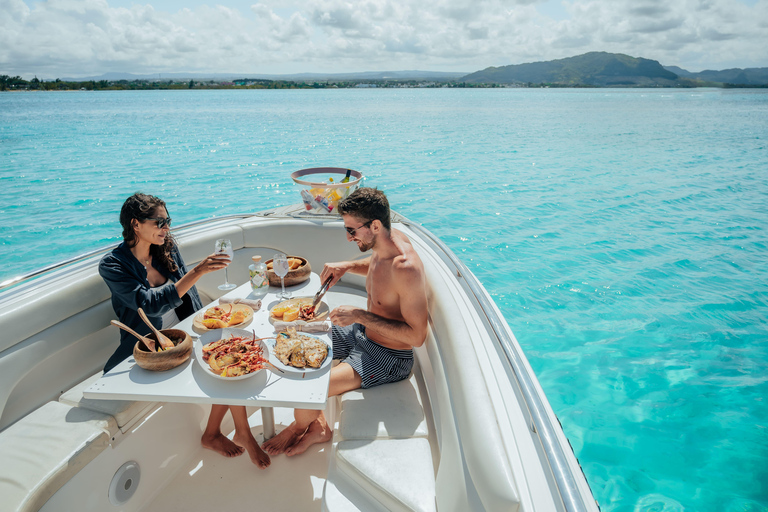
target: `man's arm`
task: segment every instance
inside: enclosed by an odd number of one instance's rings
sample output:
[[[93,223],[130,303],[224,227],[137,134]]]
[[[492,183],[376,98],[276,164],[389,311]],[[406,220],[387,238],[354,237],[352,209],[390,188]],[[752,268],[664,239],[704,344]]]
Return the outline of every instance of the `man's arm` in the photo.
[[[355,260],[340,262],[326,263],[320,275],[320,280],[323,284],[327,278],[332,276],[333,278],[330,284],[330,287],[334,286],[346,272],[362,275],[367,275],[370,264],[371,258],[370,256],[359,260]]]

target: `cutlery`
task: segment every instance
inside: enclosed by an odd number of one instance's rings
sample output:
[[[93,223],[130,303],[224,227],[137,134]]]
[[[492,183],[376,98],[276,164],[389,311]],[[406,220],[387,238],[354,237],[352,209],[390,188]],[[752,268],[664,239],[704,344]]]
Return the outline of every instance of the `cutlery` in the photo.
[[[312,312],[320,302],[322,298],[329,288],[332,280],[333,276],[329,276],[326,280],[322,285],[319,291],[315,294],[314,299],[312,305]]]
[[[142,308],[138,308],[138,313],[141,318],[150,328],[155,335],[161,347],[165,349],[171,348],[175,347],[174,346],[173,342],[158,330],[154,326],[149,320]]]
[[[285,373],[284,370],[281,369],[276,366],[270,362],[269,361],[265,361],[268,365],[276,370],[277,370],[281,373]]]
[[[139,334],[132,329],[126,325],[116,320],[111,320],[111,324],[115,326],[128,332],[138,338],[146,347],[151,353],[155,351],[155,341]]]

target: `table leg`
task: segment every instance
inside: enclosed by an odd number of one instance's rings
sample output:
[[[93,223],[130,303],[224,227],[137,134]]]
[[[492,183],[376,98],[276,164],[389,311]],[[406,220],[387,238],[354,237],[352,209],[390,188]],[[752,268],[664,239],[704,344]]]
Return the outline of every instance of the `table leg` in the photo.
[[[274,437],[275,433],[274,411],[272,407],[262,407],[261,409],[263,428],[264,441]]]

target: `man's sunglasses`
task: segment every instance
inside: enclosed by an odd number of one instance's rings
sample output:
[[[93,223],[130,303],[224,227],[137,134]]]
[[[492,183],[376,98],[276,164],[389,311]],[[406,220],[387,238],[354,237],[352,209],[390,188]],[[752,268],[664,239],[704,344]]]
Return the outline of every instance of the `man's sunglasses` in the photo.
[[[356,234],[357,230],[358,230],[369,225],[374,221],[372,220],[371,220],[361,225],[356,228],[346,227],[345,228],[345,229],[350,236],[354,237]]]
[[[159,217],[155,218],[150,218],[144,219],[150,221],[155,221],[157,226],[157,228],[162,229],[166,227],[166,226],[170,228],[172,220],[170,217],[165,218]]]

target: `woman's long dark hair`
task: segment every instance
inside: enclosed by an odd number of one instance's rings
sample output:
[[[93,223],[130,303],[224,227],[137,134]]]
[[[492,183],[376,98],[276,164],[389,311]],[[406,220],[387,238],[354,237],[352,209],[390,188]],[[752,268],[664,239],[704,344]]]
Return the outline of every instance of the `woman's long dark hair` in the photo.
[[[157,197],[151,195],[140,193],[136,193],[126,199],[121,209],[120,218],[120,222],[123,228],[123,237],[129,248],[135,247],[138,242],[132,223],[134,219],[142,222],[150,218],[155,217],[159,208],[162,207],[167,209],[165,202]],[[178,267],[173,259],[171,254],[176,244],[176,242],[169,232],[162,246],[154,244],[150,245],[150,255],[160,261],[161,264],[171,272],[177,271]]]

